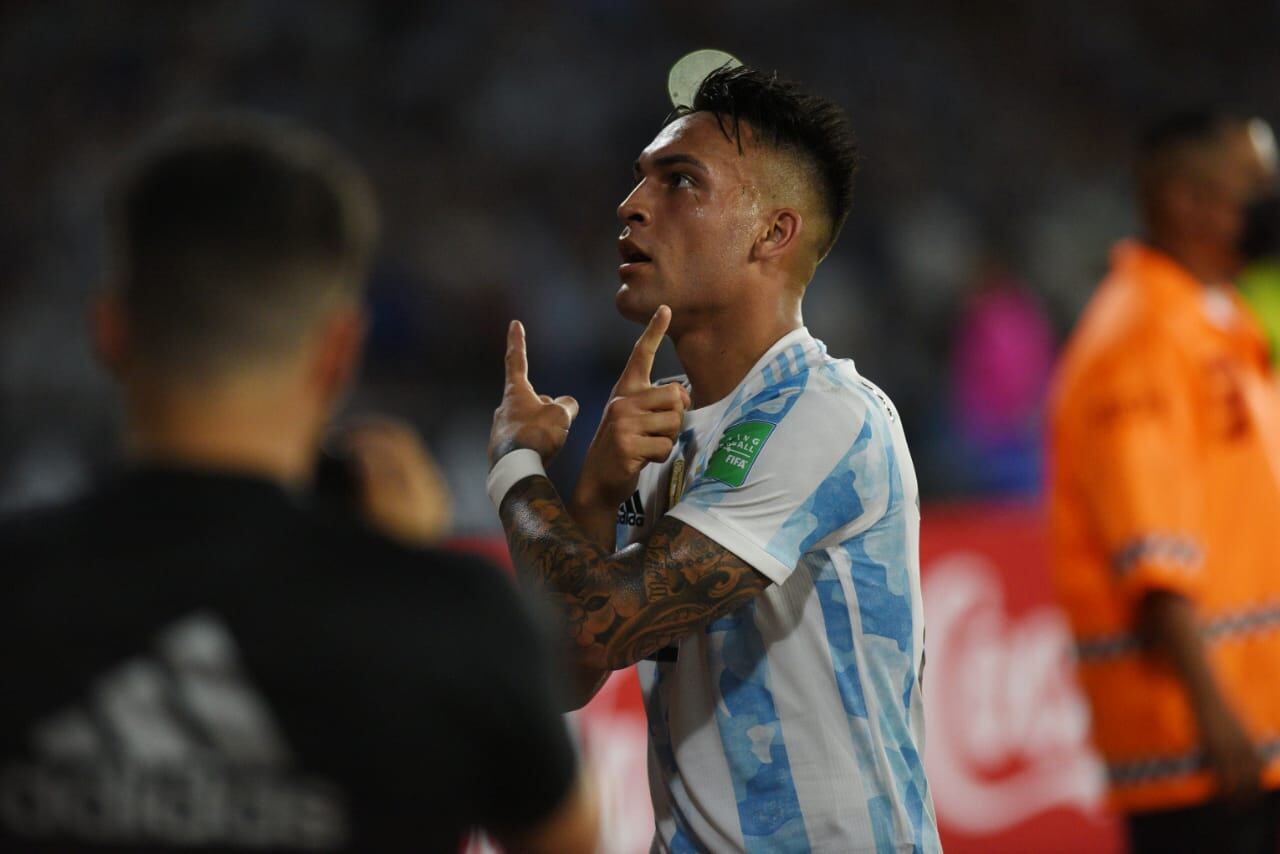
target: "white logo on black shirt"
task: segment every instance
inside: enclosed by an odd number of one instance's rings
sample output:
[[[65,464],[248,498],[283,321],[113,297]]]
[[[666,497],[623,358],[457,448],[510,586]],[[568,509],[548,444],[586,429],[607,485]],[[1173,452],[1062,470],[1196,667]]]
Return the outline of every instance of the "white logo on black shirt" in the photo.
[[[161,631],[151,655],[129,659],[94,682],[84,704],[68,708],[36,723],[29,736],[34,759],[0,768],[0,819],[10,832],[29,837],[68,836],[108,844],[225,845],[264,848],[282,847],[327,850],[339,847],[347,840],[347,816],[335,785],[289,773],[294,761],[269,707],[244,677],[233,638],[216,616],[198,613]]]
[[[645,523],[644,509],[641,502],[640,492],[637,490],[631,498],[621,504],[618,511],[617,524],[635,527],[643,527]]]

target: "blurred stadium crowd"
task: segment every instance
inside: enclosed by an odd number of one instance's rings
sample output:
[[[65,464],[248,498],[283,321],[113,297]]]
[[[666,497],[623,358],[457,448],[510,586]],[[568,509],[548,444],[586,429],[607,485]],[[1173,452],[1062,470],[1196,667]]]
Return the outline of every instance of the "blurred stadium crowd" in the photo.
[[[116,415],[110,387],[89,355],[82,316],[100,271],[102,186],[124,149],[166,117],[211,107],[238,106],[296,117],[331,134],[370,170],[380,195],[385,235],[371,292],[375,318],[363,385],[351,407],[404,415],[426,433],[456,494],[458,527],[472,531],[497,524],[483,492],[486,442],[508,318],[525,320],[536,386],[583,401],[583,421],[555,476],[570,478],[636,331],[615,314],[617,205],[630,187],[630,163],[667,113],[666,70],[685,51],[711,45],[805,82],[850,109],[865,160],[850,224],[811,287],[806,320],[812,332],[887,390],[901,408],[926,501],[978,494],[1030,495],[1039,488],[1041,404],[1055,349],[1104,268],[1111,243],[1135,228],[1127,173],[1136,129],[1154,113],[1209,99],[1272,117],[1280,114],[1279,3],[1258,0],[1222,4],[1167,2],[821,2],[569,0],[501,4],[276,0],[269,2],[145,3],[9,2],[0,11],[0,510],[60,496],[102,465],[114,447]]]

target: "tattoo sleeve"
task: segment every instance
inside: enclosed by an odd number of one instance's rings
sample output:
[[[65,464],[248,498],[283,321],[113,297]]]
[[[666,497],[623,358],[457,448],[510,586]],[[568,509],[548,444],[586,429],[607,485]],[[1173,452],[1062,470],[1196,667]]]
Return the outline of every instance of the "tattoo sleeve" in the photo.
[[[514,564],[522,580],[544,590],[560,611],[584,664],[618,670],[646,657],[748,602],[770,583],[766,577],[704,534],[672,517],[661,518],[648,540],[612,554],[589,540],[576,525],[549,480],[531,476],[517,483],[503,500],[500,513]]]

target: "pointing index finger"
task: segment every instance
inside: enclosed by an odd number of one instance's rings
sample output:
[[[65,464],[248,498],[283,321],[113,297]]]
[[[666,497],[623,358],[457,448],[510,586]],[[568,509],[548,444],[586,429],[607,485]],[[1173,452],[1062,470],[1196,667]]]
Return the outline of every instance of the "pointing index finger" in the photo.
[[[618,388],[625,393],[635,393],[649,387],[653,363],[656,353],[669,326],[671,318],[671,309],[663,304],[656,311],[638,340],[624,369]]]
[[[508,385],[520,383],[527,384],[527,359],[525,335],[525,331],[521,321],[513,320],[509,325],[507,336],[507,347],[505,357],[505,365],[506,381]]]

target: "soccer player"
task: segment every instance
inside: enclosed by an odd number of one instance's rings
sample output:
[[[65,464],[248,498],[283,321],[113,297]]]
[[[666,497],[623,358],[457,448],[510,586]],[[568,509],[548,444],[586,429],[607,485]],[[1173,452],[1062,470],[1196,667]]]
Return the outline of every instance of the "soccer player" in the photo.
[[[936,823],[922,761],[922,624],[919,589],[917,484],[898,416],[890,401],[846,360],[833,359],[803,326],[800,302],[816,267],[832,246],[849,210],[856,149],[846,118],[834,104],[760,71],[742,67],[713,72],[635,162],[635,188],[617,210],[622,223],[619,311],[636,322],[649,321],[605,411],[571,505],[566,506],[540,469],[563,443],[578,407],[574,400],[537,395],[527,379],[524,330],[515,322],[508,333],[507,387],[492,426],[490,487],[520,573],[559,603],[584,674],[581,702],[608,672],[638,663],[650,729],[650,784],[657,821],[655,847],[664,851],[937,851]],[[669,334],[688,377],[681,383],[650,385],[652,358],[664,334]]]
[[[130,465],[73,502],[0,521],[0,851],[455,851],[468,828],[482,825],[521,851],[593,851],[596,814],[582,789],[543,647],[514,590],[496,569],[474,558],[418,547],[437,525],[417,437],[387,424],[360,429],[351,442],[364,518],[327,510],[307,494],[320,438],[356,367],[364,323],[360,300],[374,229],[370,189],[359,172],[326,142],[303,131],[257,120],[227,118],[186,125],[147,150],[119,186],[110,213],[111,284],[96,313],[96,345],[124,391]],[[471,630],[480,636],[460,646],[455,639]]]
[[[1139,154],[1138,187],[1146,234],[1116,247],[1110,273],[1095,293],[1066,349],[1052,398],[1050,490],[1054,581],[1077,638],[1080,679],[1092,705],[1093,738],[1109,767],[1111,805],[1125,815],[1133,852],[1276,851],[1280,779],[1280,488],[1280,402],[1261,330],[1233,288],[1252,211],[1276,191],[1274,141],[1265,125],[1214,113],[1191,113],[1170,118],[1149,130]]]

